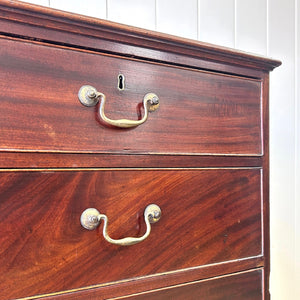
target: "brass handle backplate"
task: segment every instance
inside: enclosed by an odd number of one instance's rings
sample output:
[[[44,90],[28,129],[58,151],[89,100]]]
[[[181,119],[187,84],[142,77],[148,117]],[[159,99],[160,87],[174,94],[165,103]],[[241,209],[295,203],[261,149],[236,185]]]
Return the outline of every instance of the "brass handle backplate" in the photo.
[[[104,221],[103,231],[103,235],[106,240],[110,243],[123,246],[127,246],[136,244],[143,241],[150,235],[151,229],[151,223],[155,223],[160,220],[161,215],[161,211],[160,207],[155,204],[151,204],[146,207],[144,214],[144,218],[146,225],[146,231],[144,235],[140,237],[128,237],[120,239],[114,239],[109,236],[107,232],[108,218],[106,215],[100,213],[97,209],[93,208],[89,208],[85,210],[82,214],[80,219],[81,225],[85,228],[89,230],[93,230],[97,228],[102,220]]]
[[[123,119],[113,120],[109,118],[105,115],[104,109],[106,98],[105,94],[98,92],[94,87],[87,85],[83,85],[80,89],[78,93],[78,97],[80,102],[86,106],[95,106],[99,101],[101,99],[100,103],[99,114],[103,122],[112,126],[123,128],[129,128],[138,126],[142,124],[147,120],[149,111],[151,112],[156,110],[159,106],[159,99],[157,95],[153,93],[149,93],[145,95],[143,100],[144,114],[143,118],[139,120],[133,120]]]

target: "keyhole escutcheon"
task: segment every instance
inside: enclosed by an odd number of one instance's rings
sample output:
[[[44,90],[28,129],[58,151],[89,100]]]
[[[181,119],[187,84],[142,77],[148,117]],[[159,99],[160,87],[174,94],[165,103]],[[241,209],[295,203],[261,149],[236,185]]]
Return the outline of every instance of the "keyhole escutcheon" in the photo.
[[[122,91],[123,90],[125,89],[125,78],[123,74],[119,74],[118,77],[118,89]]]

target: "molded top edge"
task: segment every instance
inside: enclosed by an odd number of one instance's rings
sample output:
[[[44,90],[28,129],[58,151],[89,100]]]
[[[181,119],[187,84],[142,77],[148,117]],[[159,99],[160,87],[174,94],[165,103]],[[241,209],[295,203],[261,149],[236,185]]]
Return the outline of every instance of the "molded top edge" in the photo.
[[[187,55],[191,55],[196,58],[207,60],[211,60],[224,63],[230,63],[238,66],[254,68],[259,70],[270,71],[281,65],[281,61],[258,55],[252,54],[242,51],[199,41],[148,30],[121,24],[110,21],[95,18],[36,5],[14,0],[0,0],[0,19],[10,19],[12,14],[16,13],[20,16],[32,17],[42,19],[48,23],[47,28],[61,29],[60,24],[64,23],[73,26],[77,28],[76,32],[80,32],[79,28],[86,28],[106,33],[106,39],[109,34],[118,44],[118,35],[130,39],[130,44],[140,45],[144,47],[151,46],[154,42],[156,50],[168,51],[172,46],[172,52]],[[40,23],[39,24],[42,28],[44,25]],[[14,21],[21,21],[15,19]]]

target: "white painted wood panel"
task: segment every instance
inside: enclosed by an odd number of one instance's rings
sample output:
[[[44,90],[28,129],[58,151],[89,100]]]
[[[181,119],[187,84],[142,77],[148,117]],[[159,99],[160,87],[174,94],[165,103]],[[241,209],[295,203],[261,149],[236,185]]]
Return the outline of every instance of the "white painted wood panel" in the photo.
[[[270,130],[270,155],[271,161],[270,176],[271,226],[271,284],[272,300],[292,299],[296,299],[294,292],[295,288],[293,280],[295,272],[295,177],[295,15],[295,0],[289,0],[282,1],[278,0],[273,0],[269,2],[269,42],[269,55],[282,60],[283,64],[271,74]]]
[[[199,26],[199,40],[207,42],[221,45],[230,47],[234,47],[235,35],[235,20],[234,16],[235,12],[234,0],[199,0],[199,16],[198,14],[199,22],[198,20]]]
[[[296,124],[296,161],[295,165],[296,165],[295,183],[296,187],[295,194],[295,245],[295,278],[294,282],[296,291],[295,292],[296,299],[300,299],[300,0],[296,0],[296,5],[296,65],[296,105],[295,109],[296,115],[295,114]]]
[[[236,48],[245,51],[263,55],[267,55],[267,0],[237,0],[235,9],[236,15],[235,31],[236,33],[235,40],[235,44]]]
[[[88,16],[99,18],[106,18],[106,0],[74,0],[70,1],[64,0],[50,0],[50,7],[53,8],[71,12]]]
[[[127,1],[121,0],[107,0],[107,18],[112,21],[125,24],[139,27],[148,29],[155,30],[155,22],[156,18],[155,5],[155,0],[125,0]]]
[[[198,24],[197,20],[198,14],[198,0],[188,0],[184,1],[184,6],[182,0],[156,0],[156,30],[162,32],[193,39],[197,39]]]

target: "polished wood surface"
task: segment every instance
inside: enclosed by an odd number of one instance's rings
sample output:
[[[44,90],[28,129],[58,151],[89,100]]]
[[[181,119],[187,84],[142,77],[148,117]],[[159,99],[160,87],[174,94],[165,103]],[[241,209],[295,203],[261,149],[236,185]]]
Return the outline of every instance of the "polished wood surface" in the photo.
[[[67,171],[1,172],[0,189],[0,213],[2,217],[0,264],[4,268],[1,274],[0,286],[3,299],[55,292],[123,279],[230,261],[262,256],[261,199],[260,191],[261,177],[261,169],[200,169],[198,170],[163,170]],[[88,231],[82,228],[79,221],[81,213],[88,207],[94,207],[109,217],[108,231],[112,237],[141,236],[145,230],[143,218],[143,210],[150,202],[160,206],[162,210],[162,219],[157,223],[152,225],[152,232],[147,240],[134,246],[124,247],[108,244],[102,236],[102,226],[94,231]],[[15,285],[14,289],[5,289],[11,285]],[[39,278],[38,284],[31,278]]]
[[[263,299],[263,282],[262,284],[263,270],[260,268],[253,270],[225,275],[188,283],[179,284],[161,288],[157,285],[155,290],[153,284],[148,282],[144,286],[140,293],[136,293],[139,291],[138,280],[127,283],[125,289],[121,284],[117,284],[100,288],[94,288],[83,291],[75,291],[59,295],[51,295],[46,299],[53,300],[74,300],[97,299],[175,299],[180,300],[191,299],[220,300],[254,300]],[[134,289],[129,289],[127,288],[129,284],[134,285]],[[123,293],[119,293],[121,289]]]
[[[0,26],[3,32],[7,32],[11,35],[20,36],[25,39],[44,41],[49,43],[65,45],[71,47],[121,54],[125,56],[143,58],[149,61],[162,61],[172,64],[234,74],[242,74],[253,77],[260,78],[263,71],[269,71],[280,65],[280,61],[259,56],[251,55],[243,52],[198,41],[177,37],[144,29],[137,28],[112,22],[55,10],[12,0],[0,0]]]
[[[262,155],[261,122],[261,82],[257,80],[186,69],[84,52],[75,51],[12,40],[0,39],[0,58],[1,64],[0,81],[2,117],[0,119],[0,150],[19,150],[58,152],[128,153],[207,154],[239,154]],[[130,130],[117,130],[102,124],[97,111],[100,107],[85,108],[79,101],[77,95],[81,85],[90,84],[106,95],[107,101],[105,108],[107,115],[114,120],[123,118],[135,120],[144,113],[140,111],[142,98],[149,92],[156,93],[160,99],[159,110],[151,113],[146,123]],[[121,72],[125,77],[125,91],[119,91],[117,79]]]
[[[248,157],[238,156],[234,156],[190,155],[135,155],[125,154],[121,155],[113,154],[80,154],[58,153],[39,153],[17,152],[2,152],[0,155],[0,164],[2,168],[9,168],[13,169],[18,168],[35,168],[108,168],[169,168],[167,167],[175,168],[216,167],[261,167],[263,159],[261,156]]]
[[[199,281],[199,279],[207,278],[211,279],[219,275],[224,276],[229,275],[226,270],[230,269],[230,275],[241,270],[252,270],[255,264],[258,267],[253,270],[262,269],[264,268],[259,267],[263,265],[263,257],[257,257],[236,261],[232,261],[224,263],[192,268],[165,274],[157,274],[154,276],[149,276],[137,278],[133,278],[129,280],[106,285],[97,285],[90,287],[68,291],[61,293],[53,293],[47,296],[47,300],[67,300],[106,299],[112,299],[129,295],[140,293],[151,290],[155,290],[164,289],[173,286],[185,284],[189,282]],[[189,295],[187,291],[184,299],[186,299]]]
[[[187,299],[224,300],[228,299],[233,300],[258,300],[262,299],[262,273],[261,269],[256,271],[246,272],[244,273],[212,279],[200,281],[164,289],[160,290],[156,290],[126,297],[117,298],[120,299],[147,300],[151,299],[162,300],[169,299],[176,300]]]
[[[121,297],[171,298],[176,296],[180,299],[198,298],[199,293],[205,299],[269,299],[270,252],[269,247],[269,71],[280,65],[278,61],[204,43],[42,7],[16,1],[0,0],[0,102],[1,106],[0,129],[0,299],[6,300],[18,297],[40,298],[47,293],[47,299],[105,299]],[[90,84],[107,95],[106,115],[112,118],[140,119],[143,114],[140,103],[147,92],[157,92],[161,102],[159,110],[151,114],[145,124],[130,130],[120,130],[103,126],[97,115],[97,107],[86,108],[79,103],[77,93],[82,84]],[[101,235],[102,224],[95,232],[82,229],[79,220],[80,215],[86,207],[94,207],[109,216],[108,232],[112,237],[141,236],[145,230],[143,210],[151,201],[161,206],[163,213],[161,221],[153,225],[150,237],[142,243],[129,247],[120,247],[108,244]],[[117,75],[125,75],[125,91],[117,90]]]
[[[269,184],[270,180],[269,171],[269,161],[270,157],[269,150],[269,73],[264,75],[262,88],[263,94],[262,96],[264,100],[263,103],[263,139],[264,157],[262,163],[263,171],[263,175],[262,190],[264,199],[263,204],[263,208],[264,244],[263,250],[266,263],[265,262],[263,284],[265,292],[264,297],[266,299],[270,299],[270,286],[269,288],[270,280],[269,278],[270,274],[270,217],[269,188],[270,190]]]

